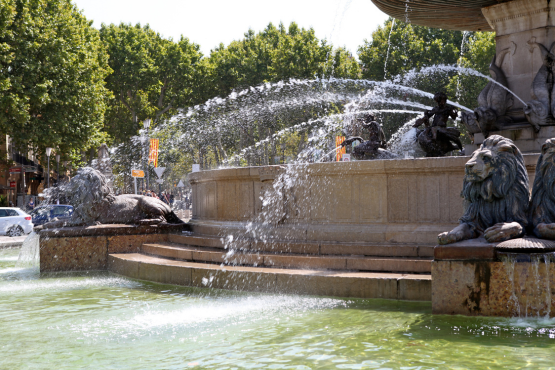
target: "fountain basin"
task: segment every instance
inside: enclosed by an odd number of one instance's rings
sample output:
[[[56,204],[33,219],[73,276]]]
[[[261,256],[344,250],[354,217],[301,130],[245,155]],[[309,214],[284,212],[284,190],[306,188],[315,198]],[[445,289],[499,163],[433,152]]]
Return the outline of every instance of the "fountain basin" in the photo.
[[[416,244],[434,246],[437,242],[437,234],[454,228],[463,212],[463,203],[460,194],[463,182],[465,164],[469,157],[446,157],[442,158],[428,158],[326,163],[318,163],[297,167],[303,176],[294,187],[283,206],[286,217],[282,222],[267,228],[265,237],[275,242],[284,241],[357,242]],[[188,178],[193,190],[193,215],[190,223],[195,233],[223,237],[233,235],[237,237],[245,234],[248,224],[265,211],[262,200],[265,191],[273,189],[273,181],[267,176],[279,166],[224,169],[191,173]],[[538,155],[523,155],[532,180]]]
[[[551,299],[555,292],[555,268],[550,267],[554,252],[548,248],[543,251],[539,249],[532,253],[519,253],[516,249],[509,252],[501,247],[502,243],[488,243],[483,239],[475,239],[442,246],[436,246],[434,252],[434,262],[432,262],[432,309],[434,314],[458,314],[470,316],[532,317],[555,317],[555,302]]]

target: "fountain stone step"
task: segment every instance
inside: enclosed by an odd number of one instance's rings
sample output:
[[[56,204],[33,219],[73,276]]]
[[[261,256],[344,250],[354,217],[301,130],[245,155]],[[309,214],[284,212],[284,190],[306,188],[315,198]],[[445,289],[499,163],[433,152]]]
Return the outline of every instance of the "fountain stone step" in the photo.
[[[279,253],[292,253],[322,255],[352,255],[373,256],[396,257],[433,257],[434,253],[434,245],[377,243],[357,242],[342,243],[332,242],[302,241],[273,241],[264,243],[263,241],[248,239],[240,239],[233,242],[237,249]],[[196,235],[185,235],[169,234],[169,241],[173,243],[194,246],[219,248],[224,249],[224,243],[222,238],[212,236]]]
[[[112,272],[132,278],[168,284],[259,292],[362,298],[374,298],[431,301],[431,274],[410,274],[332,271],[301,269],[281,269],[264,267],[224,266],[214,264],[173,260],[136,253],[125,254],[109,254],[108,259],[108,269]]]
[[[144,243],[141,249],[143,253],[155,256],[180,260],[216,263],[230,265],[261,266],[283,268],[299,268],[341,270],[374,271],[421,273],[430,273],[432,259],[427,257],[373,257],[346,255],[305,255],[286,253],[275,254],[246,251],[238,251],[232,254],[226,254],[226,251],[216,248],[188,246],[172,243]]]

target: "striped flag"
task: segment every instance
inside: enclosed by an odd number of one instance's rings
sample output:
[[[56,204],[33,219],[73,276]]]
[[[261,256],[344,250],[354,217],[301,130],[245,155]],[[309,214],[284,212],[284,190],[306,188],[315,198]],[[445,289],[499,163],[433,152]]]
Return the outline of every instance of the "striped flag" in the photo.
[[[342,156],[346,153],[346,147],[344,147],[336,151],[336,161],[338,162],[342,160]],[[345,140],[345,137],[343,136],[337,136],[336,139],[336,148],[340,146]]]
[[[153,162],[155,167],[158,167],[158,163],[159,143],[159,139],[150,139],[150,146],[149,159],[149,163]]]

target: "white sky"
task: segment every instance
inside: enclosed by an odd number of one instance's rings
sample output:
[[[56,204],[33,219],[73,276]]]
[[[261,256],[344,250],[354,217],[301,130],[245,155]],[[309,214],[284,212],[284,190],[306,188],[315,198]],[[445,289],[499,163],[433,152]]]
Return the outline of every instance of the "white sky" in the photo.
[[[222,42],[226,45],[235,40],[241,39],[246,31],[250,28],[257,32],[262,30],[272,21],[276,26],[281,22],[287,25],[294,20],[301,27],[308,28],[313,27],[319,40],[325,38],[335,46],[344,46],[354,54],[365,38],[370,40],[373,31],[387,19],[387,15],[378,10],[370,0],[282,0],[267,2],[263,0],[149,0],[72,0],[87,18],[94,21],[93,27],[99,28],[102,23],[133,23],[150,24],[151,28],[164,36],[178,39],[182,34],[201,46],[204,55],[208,55],[211,50]]]

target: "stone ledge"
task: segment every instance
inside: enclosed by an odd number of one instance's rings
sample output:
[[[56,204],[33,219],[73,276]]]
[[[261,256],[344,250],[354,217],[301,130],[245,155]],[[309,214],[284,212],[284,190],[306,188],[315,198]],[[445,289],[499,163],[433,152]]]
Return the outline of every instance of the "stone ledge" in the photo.
[[[109,224],[108,224],[102,224],[100,225],[90,226],[68,227],[52,229],[42,229],[39,233],[40,237],[57,238],[90,236],[104,236],[127,235],[139,235],[158,234],[181,233],[186,225],[187,224],[144,225]]]
[[[191,262],[177,261],[137,254],[109,254],[108,259],[108,267],[110,271],[128,277],[162,283],[234,290],[294,294],[301,294],[361,298],[378,298],[426,301],[431,301],[431,275],[422,275],[387,273],[375,273],[311,270],[226,266]]]
[[[496,253],[495,246],[499,243],[489,243],[483,238],[477,238],[446,245],[439,245],[434,248],[434,260],[438,261],[443,260],[496,260]]]

